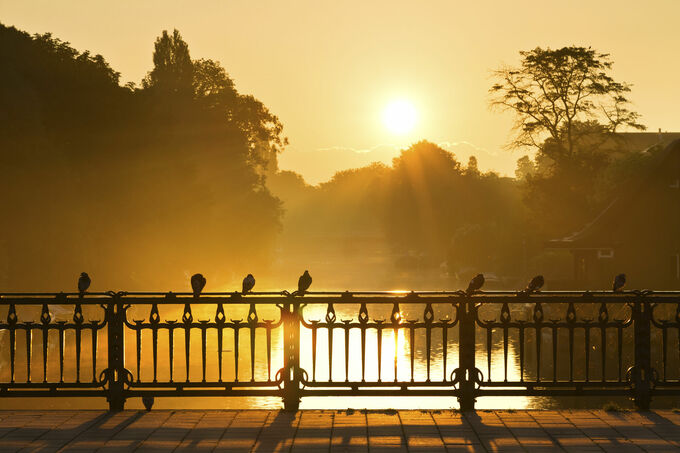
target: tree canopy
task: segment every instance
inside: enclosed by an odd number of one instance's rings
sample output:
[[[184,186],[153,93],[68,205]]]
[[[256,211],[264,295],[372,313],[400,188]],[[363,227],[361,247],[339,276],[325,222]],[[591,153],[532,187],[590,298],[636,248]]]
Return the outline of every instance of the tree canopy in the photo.
[[[516,118],[515,127],[516,135],[510,146],[540,148],[555,161],[573,158],[579,147],[586,146],[587,139],[612,133],[623,127],[645,129],[639,122],[639,114],[630,110],[627,95],[630,91],[630,84],[616,81],[610,74],[613,63],[609,54],[598,52],[591,48],[571,46],[555,49],[537,47],[532,50],[520,52],[521,62],[518,67],[507,66],[494,71],[496,82],[490,89],[492,106],[513,112]],[[546,139],[551,139],[553,146],[544,148],[543,144]]]
[[[548,237],[566,234],[583,225],[601,210],[616,184],[605,184],[603,176],[614,159],[622,158],[612,153],[620,137],[615,133],[626,129],[643,130],[644,126],[639,123],[640,115],[631,109],[628,97],[631,90],[631,84],[615,80],[611,74],[613,65],[611,56],[588,47],[570,46],[557,49],[536,47],[532,50],[519,52],[521,57],[520,66],[505,66],[494,71],[495,83],[490,87],[491,107],[512,112],[515,118],[515,136],[509,146],[534,153],[533,158],[525,155],[518,160],[516,174],[521,186],[525,205],[533,215],[536,228]]]
[[[217,290],[243,277],[242,272],[263,273],[277,265],[282,275],[294,268],[309,269],[326,286],[384,289],[385,285],[458,288],[479,271],[518,281],[535,269],[545,240],[572,232],[590,220],[612,196],[613,188],[650,160],[642,153],[613,157],[599,146],[621,127],[641,128],[627,98],[631,86],[611,78],[611,57],[588,48],[536,49],[522,53],[522,66],[497,71],[498,82],[492,87],[493,105],[516,113],[518,135],[512,145],[535,148],[535,154],[520,157],[514,179],[481,170],[474,155],[465,162],[437,144],[423,140],[404,148],[389,165],[379,164],[337,172],[331,180],[314,187],[293,171],[278,171],[277,155],[286,144],[281,122],[259,99],[240,92],[222,64],[212,59],[192,59],[189,46],[178,31],[163,31],[156,40],[148,74],[139,84],[120,85],[119,75],[102,56],[79,51],[48,34],[34,36],[0,24],[0,100],[0,198],[7,214],[0,223],[0,285],[10,290],[61,290],[85,269],[94,277],[93,290],[173,288],[197,270],[209,276],[209,289]]]
[[[13,219],[1,222],[0,264],[5,288],[62,289],[64,281],[71,281],[73,273],[88,270],[112,287],[175,287],[186,273],[198,270],[227,279],[245,263],[253,270],[268,266],[282,213],[280,203],[265,187],[266,169],[276,168],[276,155],[285,143],[280,122],[257,98],[239,93],[223,67],[214,60],[191,60],[188,45],[177,31],[164,33],[156,40],[152,68],[140,87],[120,86],[118,75],[101,56],[82,52],[49,35],[31,35],[0,24],[0,57],[4,64],[0,76],[0,97],[3,101],[0,141],[0,188],[3,204]]]

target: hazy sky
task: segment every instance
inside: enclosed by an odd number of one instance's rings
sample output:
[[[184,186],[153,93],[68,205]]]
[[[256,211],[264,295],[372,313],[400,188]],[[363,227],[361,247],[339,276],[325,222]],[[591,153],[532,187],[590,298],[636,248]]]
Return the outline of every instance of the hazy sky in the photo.
[[[178,0],[144,1],[0,0],[0,22],[34,33],[50,32],[80,49],[102,54],[122,76],[122,81],[139,82],[152,65],[153,42],[163,29],[178,28],[189,45],[192,57],[217,59],[224,65],[241,92],[252,94],[264,102],[282,121],[291,144],[280,157],[281,168],[298,170],[312,184],[329,178],[336,169],[359,166],[375,160],[387,161],[410,143],[424,138],[444,145],[465,161],[471,152],[477,155],[482,169],[492,168],[509,175],[521,153],[502,150],[510,134],[511,116],[488,110],[487,90],[491,83],[490,71],[503,63],[516,64],[519,50],[542,46],[585,45],[613,54],[614,76],[635,85],[631,97],[650,130],[680,131],[680,32],[680,0],[616,1],[411,1],[379,0],[348,1],[182,1]],[[382,124],[384,106],[396,99],[409,100],[418,112],[418,121],[410,134],[396,136]]]

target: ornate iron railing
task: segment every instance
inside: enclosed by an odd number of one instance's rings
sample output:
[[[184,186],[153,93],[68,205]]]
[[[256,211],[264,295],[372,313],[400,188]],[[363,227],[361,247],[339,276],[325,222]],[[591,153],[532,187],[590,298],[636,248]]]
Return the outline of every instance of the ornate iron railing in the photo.
[[[680,292],[545,292],[533,293],[487,292],[470,295],[447,292],[394,293],[384,292],[306,293],[302,298],[285,293],[208,293],[198,296],[174,293],[1,294],[0,397],[56,396],[105,397],[111,410],[122,410],[127,399],[135,397],[258,396],[282,397],[286,409],[297,409],[301,398],[311,396],[456,396],[462,410],[473,410],[477,398],[487,396],[631,396],[639,408],[648,408],[653,396],[680,395]]]

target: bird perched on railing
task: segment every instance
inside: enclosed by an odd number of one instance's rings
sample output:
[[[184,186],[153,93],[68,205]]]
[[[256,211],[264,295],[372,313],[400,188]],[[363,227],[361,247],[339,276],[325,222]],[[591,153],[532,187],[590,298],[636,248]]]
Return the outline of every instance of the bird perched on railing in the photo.
[[[206,279],[202,274],[198,273],[199,274],[194,274],[191,278],[191,284],[193,292],[194,297],[198,297],[202,291],[206,284]]]
[[[544,277],[541,275],[537,275],[531,280],[527,286],[524,291],[525,293],[530,294],[532,293],[540,290],[544,284]]]
[[[78,289],[80,297],[84,297],[83,296],[89,287],[91,283],[91,280],[89,276],[86,272],[82,272],[78,280]]]
[[[484,284],[485,280],[483,274],[480,273],[475,276],[470,282],[467,288],[466,292],[467,294],[471,294],[476,291],[480,290]]]
[[[626,275],[623,273],[617,275],[614,279],[613,283],[613,287],[612,291],[615,292],[621,292],[626,283]]]
[[[251,291],[255,285],[255,280],[252,274],[248,274],[243,280],[242,285],[242,294],[245,294]]]
[[[293,296],[302,296],[308,289],[311,285],[312,281],[312,278],[307,269],[305,271],[300,277],[298,283],[298,291],[293,292]]]

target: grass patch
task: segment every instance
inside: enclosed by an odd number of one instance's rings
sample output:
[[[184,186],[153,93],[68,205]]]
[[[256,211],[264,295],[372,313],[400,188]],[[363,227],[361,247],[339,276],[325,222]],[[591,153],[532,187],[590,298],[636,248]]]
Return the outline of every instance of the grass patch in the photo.
[[[613,402],[608,402],[603,405],[603,410],[607,412],[624,412],[625,410],[617,404]]]

